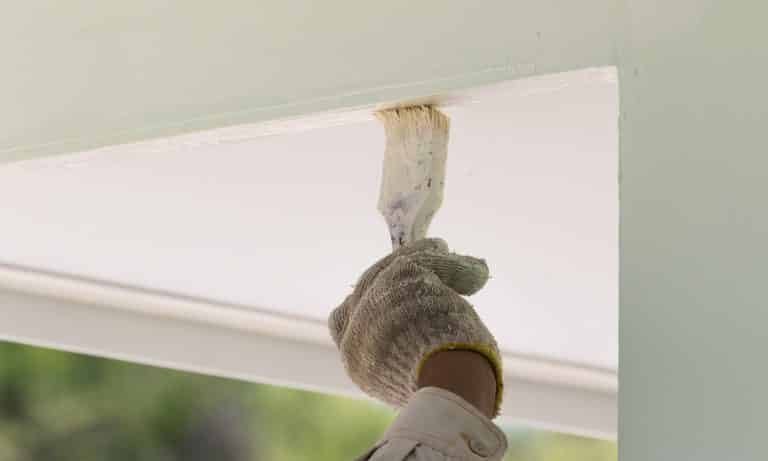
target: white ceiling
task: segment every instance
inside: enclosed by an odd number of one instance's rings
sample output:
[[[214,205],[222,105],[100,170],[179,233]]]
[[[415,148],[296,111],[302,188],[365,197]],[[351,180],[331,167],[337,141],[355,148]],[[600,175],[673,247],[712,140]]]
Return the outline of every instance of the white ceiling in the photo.
[[[363,269],[390,249],[387,231],[376,205],[384,143],[382,127],[359,111],[352,114],[288,122],[274,136],[263,136],[265,127],[239,127],[228,135],[188,136],[0,166],[0,261],[323,319],[340,301]],[[472,300],[506,350],[610,368],[617,368],[618,265],[617,84],[612,70],[597,70],[514,82],[466,92],[446,109],[452,119],[445,201],[431,228],[431,235],[444,237],[456,251],[486,257],[494,275],[487,288]]]

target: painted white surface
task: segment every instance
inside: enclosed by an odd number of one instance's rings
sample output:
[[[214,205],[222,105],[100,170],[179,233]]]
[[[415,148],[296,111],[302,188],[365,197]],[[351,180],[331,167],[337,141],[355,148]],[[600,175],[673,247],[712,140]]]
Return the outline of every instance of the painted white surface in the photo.
[[[322,319],[341,300],[362,269],[389,250],[389,237],[376,205],[384,143],[382,128],[362,111],[279,124],[237,127],[212,133],[104,149],[96,152],[10,164],[0,167],[0,261],[308,317]],[[507,351],[614,369],[617,363],[617,86],[611,70],[595,70],[518,82],[452,95],[461,102],[445,108],[452,118],[445,201],[433,224],[431,233],[445,237],[456,250],[487,257],[494,277],[485,291],[472,299]],[[282,132],[282,136],[259,136],[267,132]]]

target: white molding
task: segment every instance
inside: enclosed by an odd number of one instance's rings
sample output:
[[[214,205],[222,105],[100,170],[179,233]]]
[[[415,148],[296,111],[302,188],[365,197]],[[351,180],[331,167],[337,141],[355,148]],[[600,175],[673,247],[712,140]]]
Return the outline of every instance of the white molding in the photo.
[[[323,322],[285,316],[245,306],[231,305],[99,281],[61,275],[0,263],[0,339],[172,368],[258,382],[264,382],[356,396],[361,396],[346,376]],[[503,418],[542,427],[598,437],[616,438],[617,375],[614,371],[504,353],[506,389]]]

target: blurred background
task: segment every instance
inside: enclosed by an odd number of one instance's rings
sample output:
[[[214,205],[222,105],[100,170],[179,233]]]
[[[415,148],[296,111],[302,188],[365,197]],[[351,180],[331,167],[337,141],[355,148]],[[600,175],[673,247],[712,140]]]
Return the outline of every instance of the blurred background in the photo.
[[[378,403],[268,385],[243,382],[4,342],[0,342],[0,461],[301,461],[350,461],[364,452],[383,432],[395,415],[390,409]],[[511,446],[504,461],[615,461],[617,456],[616,442],[592,439],[516,426],[503,426]]]

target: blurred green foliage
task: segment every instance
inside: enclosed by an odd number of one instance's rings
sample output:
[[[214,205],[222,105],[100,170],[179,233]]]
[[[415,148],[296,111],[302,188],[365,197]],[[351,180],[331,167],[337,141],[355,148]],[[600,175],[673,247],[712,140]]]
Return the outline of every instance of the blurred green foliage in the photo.
[[[262,384],[254,384],[21,345],[0,342],[0,461],[257,461],[352,460],[375,441],[395,416],[389,409],[376,403]],[[615,443],[520,428],[509,428],[510,449],[505,461],[616,461]]]

